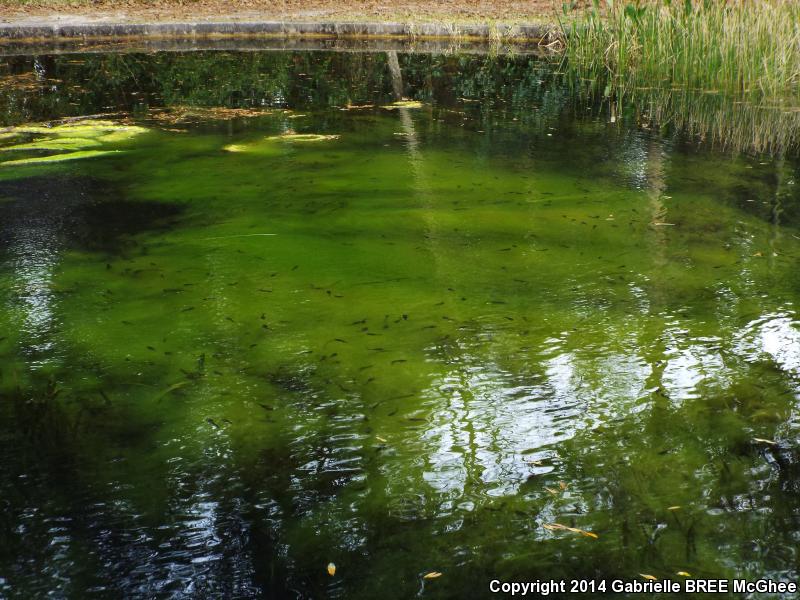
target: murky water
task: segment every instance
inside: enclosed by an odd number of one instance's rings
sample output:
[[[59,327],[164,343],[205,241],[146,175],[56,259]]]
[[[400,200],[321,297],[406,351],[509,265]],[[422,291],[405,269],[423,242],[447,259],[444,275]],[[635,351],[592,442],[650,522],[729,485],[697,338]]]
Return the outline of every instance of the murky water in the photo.
[[[537,59],[348,53],[205,53],[64,55],[6,58],[0,108],[9,126],[104,113],[97,132],[81,118],[49,133],[19,130],[2,140],[4,161],[98,151],[81,159],[0,166],[0,595],[12,598],[483,598],[491,579],[682,577],[769,577],[798,578],[800,339],[800,196],[797,157],[732,155],[637,126],[635,113],[611,122],[606,107],[575,96],[552,64]],[[12,148],[45,139],[50,149]],[[403,95],[421,104],[389,106]],[[544,527],[556,523],[597,535]],[[186,105],[239,110],[186,110]]]

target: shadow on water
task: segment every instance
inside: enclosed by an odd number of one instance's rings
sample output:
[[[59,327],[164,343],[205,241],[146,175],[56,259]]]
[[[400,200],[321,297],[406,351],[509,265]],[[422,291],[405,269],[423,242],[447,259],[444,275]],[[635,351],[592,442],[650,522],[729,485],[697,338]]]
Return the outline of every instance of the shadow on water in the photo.
[[[486,597],[490,579],[679,577],[678,571],[706,577],[763,576],[796,580],[798,379],[800,372],[798,163],[791,136],[768,142],[760,155],[732,134],[726,147],[697,143],[693,129],[652,109],[575,86],[580,77],[539,58],[389,53],[308,52],[76,54],[15,57],[4,66],[17,85],[0,87],[2,117],[8,125],[98,114],[148,129],[117,154],[55,164],[0,167],[0,503],[0,595],[11,597],[116,598],[335,598]],[[392,107],[403,96],[420,102]]]
[[[126,200],[112,184],[88,178],[67,177],[56,175],[0,182],[0,251],[8,252],[21,243],[20,237],[29,242],[36,239],[39,247],[45,239],[50,244],[56,244],[61,249],[68,248],[101,254],[113,255],[132,251],[135,244],[133,236],[145,230],[167,229],[174,227],[182,209],[178,206],[165,203],[141,202]]]

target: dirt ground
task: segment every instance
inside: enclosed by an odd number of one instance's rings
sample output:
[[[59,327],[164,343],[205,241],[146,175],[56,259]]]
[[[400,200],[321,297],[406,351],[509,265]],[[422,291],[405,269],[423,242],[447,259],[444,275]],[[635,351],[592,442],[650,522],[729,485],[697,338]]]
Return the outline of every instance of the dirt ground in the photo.
[[[317,21],[448,22],[481,22],[528,23],[553,22],[556,12],[562,10],[561,0],[324,0],[47,0],[0,0],[0,21],[96,21],[212,21],[254,20]]]

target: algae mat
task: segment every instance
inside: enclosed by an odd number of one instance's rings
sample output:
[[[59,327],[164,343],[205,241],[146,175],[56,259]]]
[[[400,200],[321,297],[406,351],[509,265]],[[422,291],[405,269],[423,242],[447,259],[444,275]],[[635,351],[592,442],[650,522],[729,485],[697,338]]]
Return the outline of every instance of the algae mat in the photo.
[[[7,128],[0,142],[0,478],[0,594],[9,597],[119,598],[477,598],[488,597],[490,580],[774,577],[793,580],[797,577],[798,455],[800,244],[796,158],[728,154],[637,127],[635,115],[611,123],[600,105],[579,103],[552,66],[525,59],[364,55],[199,53],[171,56],[29,57],[6,67],[39,74],[42,87],[0,91]],[[66,82],[82,81],[80,96]]]

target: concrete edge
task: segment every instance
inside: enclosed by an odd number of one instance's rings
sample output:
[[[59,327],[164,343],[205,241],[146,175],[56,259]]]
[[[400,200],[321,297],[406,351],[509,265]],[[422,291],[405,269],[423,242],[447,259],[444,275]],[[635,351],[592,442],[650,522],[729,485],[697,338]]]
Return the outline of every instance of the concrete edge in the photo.
[[[368,53],[392,51],[419,54],[502,54],[548,56],[553,52],[536,43],[515,41],[496,43],[485,40],[378,38],[344,38],[244,36],[204,37],[92,38],[45,40],[0,40],[0,57],[25,56],[36,54],[57,55],[62,54],[126,53],[217,51],[251,52],[288,51],[320,51],[354,53]]]
[[[227,36],[308,37],[327,38],[367,38],[444,39],[515,40],[536,43],[555,37],[558,29],[553,26],[534,24],[496,24],[389,23],[248,21],[221,21],[217,22],[92,23],[24,22],[0,24],[0,41],[42,40],[59,41],[94,38],[159,38],[170,37],[193,38]]]

